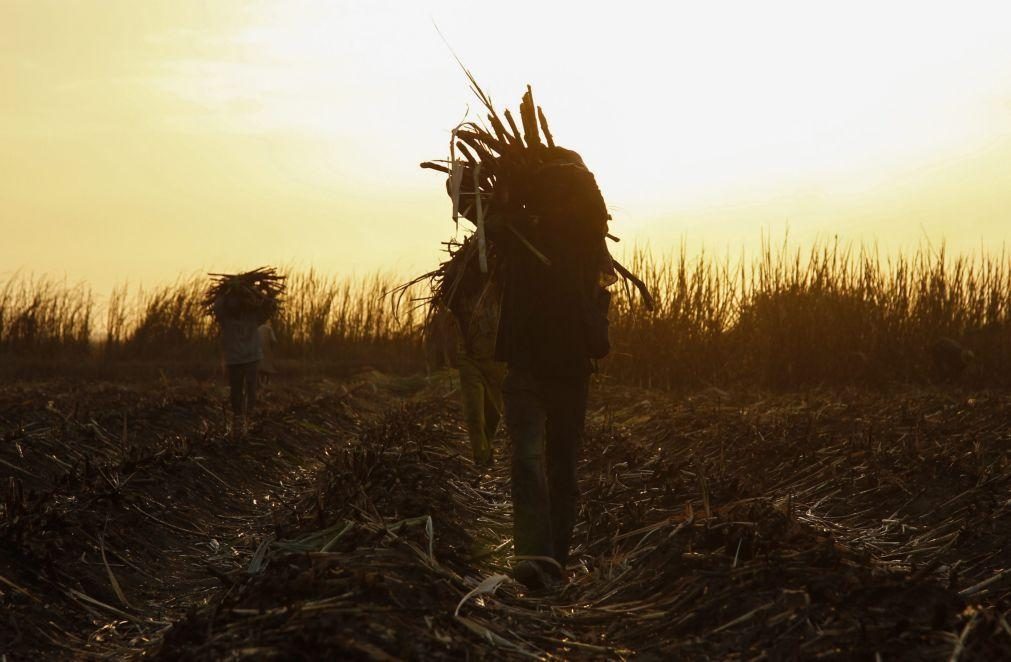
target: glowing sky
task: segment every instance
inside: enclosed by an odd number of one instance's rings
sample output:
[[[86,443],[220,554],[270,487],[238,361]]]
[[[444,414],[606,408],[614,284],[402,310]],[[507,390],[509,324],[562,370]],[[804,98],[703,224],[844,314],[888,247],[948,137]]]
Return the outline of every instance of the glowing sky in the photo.
[[[524,2],[376,1],[259,2],[176,0],[0,0],[0,278],[18,269],[91,281],[101,291],[125,279],[155,283],[204,268],[229,269],[281,263],[360,273],[382,267],[405,273],[432,265],[439,243],[453,232],[440,179],[416,164],[446,154],[449,128],[478,108],[435,25],[497,103],[514,107],[528,81],[549,119],[558,142],[579,150],[595,173],[615,216],[613,232],[663,249],[685,238],[693,245],[736,246],[757,240],[763,227],[804,240],[836,234],[895,246],[944,237],[957,247],[998,249],[1011,235],[1011,13],[998,2],[622,2]]]

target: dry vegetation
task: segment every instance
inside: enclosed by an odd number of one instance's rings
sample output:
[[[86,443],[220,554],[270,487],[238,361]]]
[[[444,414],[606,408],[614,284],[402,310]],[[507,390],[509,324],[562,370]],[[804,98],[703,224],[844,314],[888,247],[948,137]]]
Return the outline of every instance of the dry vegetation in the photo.
[[[49,363],[74,375],[84,368],[103,367],[103,375],[125,374],[138,363],[153,364],[177,374],[202,373],[217,360],[216,326],[202,304],[208,281],[205,275],[197,274],[151,290],[117,287],[102,304],[86,286],[14,276],[0,291],[0,355],[6,356],[5,367],[26,378],[35,370],[49,377],[59,373]],[[424,368],[420,316],[407,299],[397,305],[384,295],[399,283],[391,275],[377,274],[360,278],[340,278],[309,271],[291,273],[285,305],[273,323],[278,340],[277,356],[302,364],[351,367],[369,365],[388,370],[410,371]]]
[[[79,356],[89,352],[94,318],[95,303],[91,292],[83,286],[70,286],[50,279],[14,276],[0,287],[0,347],[8,354],[29,354],[45,357],[67,354]]]
[[[635,257],[635,267],[656,294],[657,308],[648,313],[620,293],[612,315],[615,351],[596,377],[580,474],[582,499],[568,584],[533,595],[507,579],[510,543],[508,463],[483,476],[470,461],[451,371],[397,378],[370,371],[336,383],[315,377],[275,381],[243,446],[226,436],[224,385],[184,378],[129,381],[118,378],[133,361],[180,367],[215,363],[214,330],[201,305],[206,279],[199,275],[153,291],[117,290],[103,308],[85,288],[16,278],[0,291],[0,341],[6,366],[30,359],[59,367],[90,363],[108,366],[114,381],[40,380],[13,381],[0,390],[0,653],[13,659],[143,657],[170,659],[468,658],[831,659],[1002,659],[1011,655],[1011,557],[1009,552],[1011,403],[1005,390],[1011,347],[1011,265],[1005,256],[963,259],[928,252],[889,261],[828,245],[805,254],[768,247],[756,261]],[[306,366],[336,361],[413,371],[424,367],[422,308],[384,296],[396,282],[385,276],[343,281],[308,272],[290,274],[286,307],[276,323],[283,357]],[[978,357],[954,389],[935,385],[925,346],[942,335],[966,344]],[[890,385],[889,389],[823,388],[840,384]],[[499,435],[499,458],[508,456],[508,439]]]
[[[971,383],[1007,383],[1011,359],[1011,258],[1005,256],[949,257],[942,248],[884,259],[874,252],[832,244],[803,251],[765,245],[758,260],[717,260],[707,255],[689,260],[683,252],[666,261],[638,255],[633,270],[639,272],[657,295],[657,309],[651,314],[628,304],[628,296],[620,300],[613,323],[617,350],[608,367],[608,373],[643,384],[669,387],[742,381],[776,387],[825,383],[881,383],[934,379],[926,348],[941,337],[953,338],[974,352],[977,358],[965,377]]]
[[[349,383],[298,381],[267,395],[266,410],[240,449],[226,437],[220,392],[192,382],[142,385],[17,385],[0,390],[0,615],[0,651],[13,659],[152,657],[163,659],[641,659],[1005,659],[1011,654],[1008,471],[1011,402],[1005,393],[960,394],[921,388],[884,395],[856,390],[769,395],[709,390],[687,397],[626,387],[596,387],[580,471],[582,497],[569,584],[534,594],[506,579],[511,551],[508,464],[483,477],[471,462],[455,396],[446,380],[392,379],[372,373]],[[508,454],[507,439],[498,439],[500,457]]]
[[[664,258],[640,251],[631,256],[633,271],[641,274],[658,301],[655,311],[646,311],[631,292],[619,291],[612,313],[613,354],[600,368],[605,374],[626,383],[669,388],[738,383],[777,387],[835,383],[878,384],[935,380],[926,347],[940,337],[955,338],[978,357],[961,378],[966,384],[1006,384],[1011,377],[1011,258],[1005,255],[947,256],[943,248],[885,259],[868,250],[832,245],[815,247],[808,252],[766,245],[756,258],[689,257],[684,251]],[[91,361],[140,360],[169,363],[211,361],[215,355],[214,327],[199,305],[206,279],[198,274],[166,287],[131,293],[120,287],[101,308],[89,290],[45,280],[14,278],[0,290],[0,352],[21,357],[90,357]],[[410,299],[426,295],[420,285],[400,300],[384,296],[399,284],[393,276],[380,274],[358,279],[337,278],[310,271],[291,273],[287,302],[275,325],[279,357],[308,363],[374,366],[405,371],[422,369],[423,313]]]

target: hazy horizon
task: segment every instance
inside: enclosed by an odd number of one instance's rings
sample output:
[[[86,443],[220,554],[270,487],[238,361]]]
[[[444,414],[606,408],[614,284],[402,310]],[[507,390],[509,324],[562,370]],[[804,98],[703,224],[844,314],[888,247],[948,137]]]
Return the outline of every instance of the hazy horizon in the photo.
[[[440,243],[454,233],[441,178],[417,163],[446,155],[449,129],[478,106],[437,27],[499,106],[515,107],[529,81],[560,143],[578,149],[596,174],[625,247],[638,243],[666,253],[681,243],[719,253],[757,244],[763,231],[776,242],[786,230],[798,245],[838,235],[845,242],[879,244],[885,251],[945,239],[953,251],[1000,250],[1011,237],[1011,38],[1009,11],[997,2],[964,3],[947,9],[913,3],[859,3],[830,7],[795,2],[710,4],[644,3],[596,11],[575,3],[495,5],[457,2],[298,2],[94,1],[14,1],[0,6],[0,146],[8,156],[0,166],[0,217],[7,240],[0,245],[0,279],[19,271],[89,282],[100,296],[124,281],[154,286],[205,270],[236,270],[268,264],[301,266],[342,273],[422,273],[436,264]]]

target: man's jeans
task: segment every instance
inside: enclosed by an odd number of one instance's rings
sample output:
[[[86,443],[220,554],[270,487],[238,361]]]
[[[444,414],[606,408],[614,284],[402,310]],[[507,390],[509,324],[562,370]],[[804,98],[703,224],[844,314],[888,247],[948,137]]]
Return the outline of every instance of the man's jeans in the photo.
[[[553,378],[536,377],[526,371],[510,369],[503,384],[506,424],[512,443],[512,490],[514,517],[514,543],[516,556],[545,556],[555,558],[564,568],[567,563],[578,498],[576,469],[583,433],[589,380],[588,376]]]

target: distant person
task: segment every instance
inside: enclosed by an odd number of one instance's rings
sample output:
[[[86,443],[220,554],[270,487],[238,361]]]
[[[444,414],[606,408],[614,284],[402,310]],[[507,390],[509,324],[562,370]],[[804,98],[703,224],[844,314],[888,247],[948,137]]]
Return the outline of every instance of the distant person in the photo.
[[[263,357],[261,343],[260,326],[265,322],[266,314],[262,306],[238,293],[234,292],[218,297],[214,304],[214,315],[220,329],[221,346],[228,377],[232,415],[230,430],[233,436],[247,433],[250,416],[256,403],[258,366]]]
[[[259,326],[258,331],[262,357],[259,364],[258,372],[260,384],[266,386],[277,372],[276,366],[274,362],[274,348],[277,343],[277,338],[269,319]]]
[[[463,409],[475,464],[480,468],[488,468],[494,461],[493,443],[503,412],[502,384],[505,376],[505,365],[495,360],[496,337],[499,320],[500,292],[493,279],[479,271],[476,264],[472,261],[464,265],[466,272],[448,306],[459,326],[459,343],[456,359],[459,375]]]

